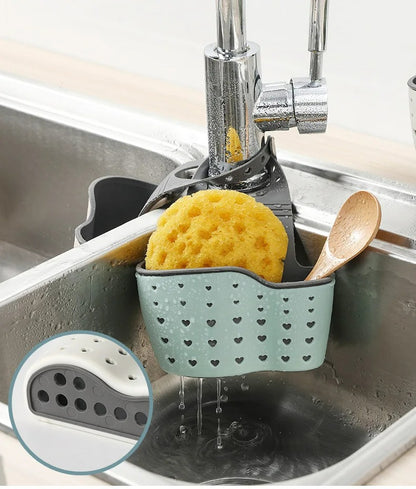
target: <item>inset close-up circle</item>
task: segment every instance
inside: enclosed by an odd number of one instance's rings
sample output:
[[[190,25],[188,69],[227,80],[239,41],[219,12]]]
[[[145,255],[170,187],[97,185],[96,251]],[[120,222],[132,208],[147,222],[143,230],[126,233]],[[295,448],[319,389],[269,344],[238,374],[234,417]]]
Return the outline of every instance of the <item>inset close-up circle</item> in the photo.
[[[128,348],[112,338],[102,334],[80,331],[56,336],[38,345],[23,360],[16,371],[9,393],[9,414],[17,437],[27,451],[38,461],[51,468],[65,473],[90,474],[107,470],[123,461],[134,452],[145,436],[152,417],[153,398],[149,380],[141,363]]]

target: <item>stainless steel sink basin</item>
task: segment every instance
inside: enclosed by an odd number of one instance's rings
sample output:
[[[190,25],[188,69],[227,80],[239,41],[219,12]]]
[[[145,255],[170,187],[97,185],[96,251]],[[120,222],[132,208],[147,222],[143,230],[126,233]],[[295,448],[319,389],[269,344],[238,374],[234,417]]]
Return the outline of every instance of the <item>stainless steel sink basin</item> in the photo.
[[[24,111],[1,99],[8,107],[0,110],[2,193],[2,239],[18,253],[36,254],[36,260],[28,262],[27,267],[44,262],[0,284],[0,401],[6,403],[9,384],[16,366],[30,348],[47,337],[63,330],[90,329],[113,335],[133,349],[146,366],[153,383],[156,402],[154,420],[144,444],[131,459],[103,475],[111,481],[130,484],[189,482],[283,482],[293,484],[362,484],[416,441],[416,374],[413,361],[416,344],[416,189],[335,168],[281,154],[297,212],[296,224],[312,261],[317,257],[334,216],[344,199],[357,189],[369,189],[379,197],[383,212],[382,228],[372,248],[338,272],[331,335],[325,363],[320,369],[303,373],[262,373],[226,380],[228,400],[223,402],[224,426],[236,420],[257,424],[260,417],[268,437],[252,449],[250,462],[237,473],[229,464],[235,455],[207,453],[203,444],[215,437],[214,383],[204,381],[204,414],[206,422],[203,442],[190,438],[202,451],[176,445],[175,436],[180,417],[177,408],[178,378],[164,375],[154,358],[139,312],[134,273],[135,264],[142,259],[148,238],[161,211],[156,211],[131,221],[72,250],[74,227],[85,219],[88,183],[98,176],[109,174],[129,175],[155,182],[174,166],[201,156],[202,145],[190,146],[186,142],[204,141],[204,132],[176,126],[91,101],[77,101],[91,118],[86,122],[67,109],[53,113],[25,106]],[[186,379],[186,415],[192,425],[195,413],[195,380]],[[68,95],[55,94],[51,103],[59,107],[80,107],[65,101]],[[0,423],[7,427],[9,421],[0,408]],[[160,458],[160,437],[167,442]],[[201,465],[201,453],[208,462]]]
[[[106,138],[99,134],[79,130],[64,123],[60,124],[47,119],[2,106],[0,112],[0,282],[71,248],[74,241],[74,228],[86,218],[87,189],[90,182],[99,177],[108,175],[129,176],[156,184],[181,161],[188,160],[191,156],[178,153],[173,159],[168,153],[178,151],[174,144],[169,150],[165,142],[165,151],[157,152],[113,139]]]

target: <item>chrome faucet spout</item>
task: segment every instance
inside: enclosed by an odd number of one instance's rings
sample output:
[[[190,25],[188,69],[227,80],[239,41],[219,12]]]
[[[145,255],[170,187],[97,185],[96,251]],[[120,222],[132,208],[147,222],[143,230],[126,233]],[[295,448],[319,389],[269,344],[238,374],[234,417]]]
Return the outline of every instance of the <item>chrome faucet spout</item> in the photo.
[[[246,25],[245,20],[246,16],[245,7],[245,0],[217,0],[217,48],[219,52],[225,56],[233,56],[244,53],[247,49],[246,32]]]

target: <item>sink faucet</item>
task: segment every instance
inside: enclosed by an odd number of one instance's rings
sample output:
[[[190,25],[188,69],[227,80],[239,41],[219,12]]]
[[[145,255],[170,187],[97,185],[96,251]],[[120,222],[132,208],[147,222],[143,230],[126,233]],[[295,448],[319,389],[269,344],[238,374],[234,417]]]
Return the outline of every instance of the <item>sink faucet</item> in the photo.
[[[326,45],[327,16],[328,0],[311,0],[310,28],[309,33],[310,68],[309,77],[303,78],[292,78],[290,82],[262,83],[260,71],[260,50],[259,45],[246,41],[245,10],[245,0],[217,0],[217,42],[206,47],[205,54],[209,157],[209,175],[217,175],[234,167],[238,162],[253,157],[260,149],[264,131],[285,130],[297,126],[299,133],[312,133],[325,132],[327,120],[327,90],[325,80],[322,76],[322,55]],[[252,184],[258,184],[261,175],[250,179]]]

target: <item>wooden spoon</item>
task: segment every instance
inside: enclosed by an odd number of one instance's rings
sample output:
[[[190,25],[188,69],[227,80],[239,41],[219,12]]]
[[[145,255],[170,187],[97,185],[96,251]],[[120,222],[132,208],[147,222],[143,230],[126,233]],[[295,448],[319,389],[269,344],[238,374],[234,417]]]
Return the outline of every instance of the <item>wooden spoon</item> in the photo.
[[[341,208],[338,214],[320,255],[314,267],[305,280],[313,280],[323,278],[328,276],[360,253],[366,248],[376,235],[380,225],[381,217],[381,210],[380,205],[376,197],[371,193],[364,191],[359,191],[348,198]]]

